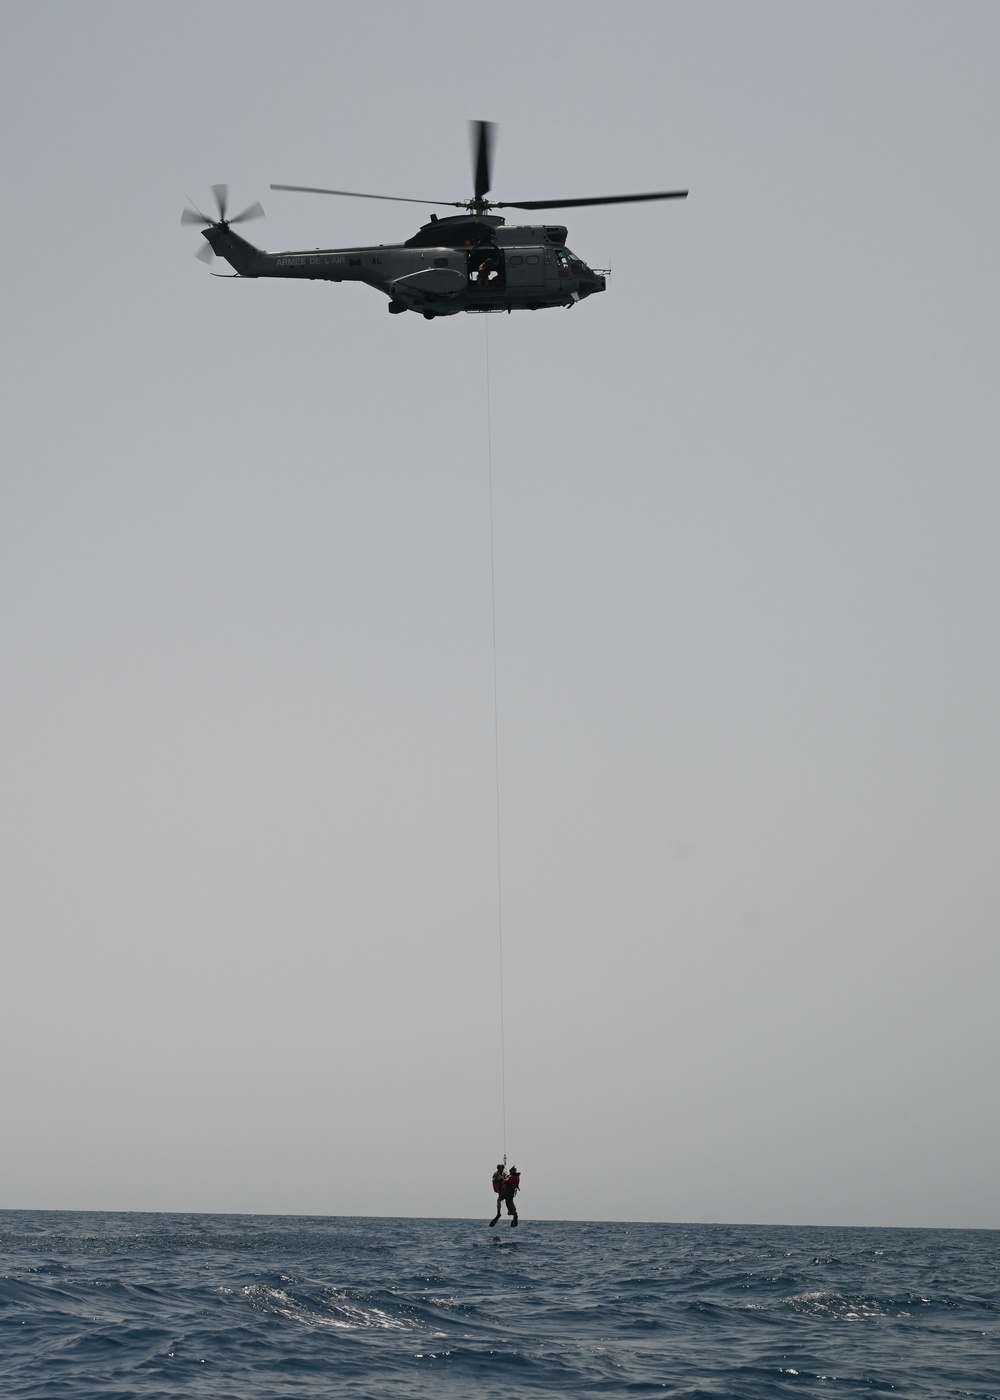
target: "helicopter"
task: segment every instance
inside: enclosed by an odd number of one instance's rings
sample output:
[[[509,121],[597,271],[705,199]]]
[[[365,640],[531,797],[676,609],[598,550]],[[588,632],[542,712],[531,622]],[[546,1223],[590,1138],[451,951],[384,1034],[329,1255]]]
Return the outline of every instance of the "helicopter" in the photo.
[[[427,200],[285,184],[271,184],[271,190],[426,204],[462,209],[462,214],[440,217],[435,214],[403,243],[344,249],[265,252],[234,233],[232,226],[264,215],[259,201],[231,218],[227,216],[228,186],[212,185],[219,216],[213,220],[194,207],[183,210],[181,223],[201,225],[206,244],[195,255],[208,262],[217,254],[235,268],[235,274],[216,274],[244,278],[275,277],[333,281],[361,281],[387,295],[390,315],[413,311],[428,320],[461,312],[497,312],[548,307],[571,307],[594,293],[605,291],[607,270],[593,270],[566,247],[567,227],[541,223],[510,225],[492,210],[513,209],[528,211],[685,198],[688,190],[586,198],[511,202],[489,200],[495,123],[471,122],[474,190],[472,199],[456,201]]]

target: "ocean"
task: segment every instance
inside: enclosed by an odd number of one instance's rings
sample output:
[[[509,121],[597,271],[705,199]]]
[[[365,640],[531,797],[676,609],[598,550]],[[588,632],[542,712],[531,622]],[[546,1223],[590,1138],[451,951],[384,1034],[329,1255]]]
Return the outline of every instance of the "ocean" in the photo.
[[[522,1215],[519,1229],[461,1220],[0,1211],[0,1393],[5,1400],[82,1397],[232,1397],[236,1400],[326,1397],[436,1397],[734,1397],[879,1396],[1000,1398],[1000,1231],[545,1222]]]

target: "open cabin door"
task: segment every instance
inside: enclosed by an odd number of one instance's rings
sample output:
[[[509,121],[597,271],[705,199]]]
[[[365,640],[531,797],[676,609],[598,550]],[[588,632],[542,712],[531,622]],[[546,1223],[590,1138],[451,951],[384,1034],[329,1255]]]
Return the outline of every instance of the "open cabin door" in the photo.
[[[482,244],[468,252],[468,263],[469,291],[474,294],[479,293],[490,295],[502,290],[505,284],[504,272],[505,272],[502,250],[491,244]]]

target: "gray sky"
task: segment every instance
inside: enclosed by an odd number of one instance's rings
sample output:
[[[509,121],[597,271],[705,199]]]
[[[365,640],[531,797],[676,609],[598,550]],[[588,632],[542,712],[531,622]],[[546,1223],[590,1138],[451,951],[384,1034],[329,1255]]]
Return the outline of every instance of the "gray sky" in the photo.
[[[178,217],[217,180],[268,214],[246,234],[271,249],[401,241],[423,220],[420,207],[270,193],[271,180],[455,200],[470,193],[467,118],[500,122],[494,189],[507,200],[690,186],[686,203],[567,211],[572,249],[612,273],[608,292],[573,310],[490,318],[507,1055],[507,1150],[524,1170],[523,1209],[530,1216],[997,1226],[1000,756],[998,752],[998,149],[1000,8],[985,4],[73,4],[8,3],[0,11],[3,218],[0,815],[3,851],[2,1206],[483,1215],[502,1142],[484,317],[393,317],[370,288],[262,281],[222,288],[192,256],[200,240]]]

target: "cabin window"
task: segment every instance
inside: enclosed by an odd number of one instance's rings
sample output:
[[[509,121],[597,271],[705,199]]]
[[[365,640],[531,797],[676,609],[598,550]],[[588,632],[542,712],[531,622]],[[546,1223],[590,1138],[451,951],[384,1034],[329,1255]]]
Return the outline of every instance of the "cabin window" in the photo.
[[[540,259],[538,255],[528,255],[525,260],[527,264],[532,265],[536,265],[539,263]]]
[[[508,258],[508,262],[510,266],[519,266],[523,264],[524,260],[522,256],[515,255]]]
[[[448,260],[445,256],[441,258],[436,258],[434,261],[434,267],[448,267]]]

